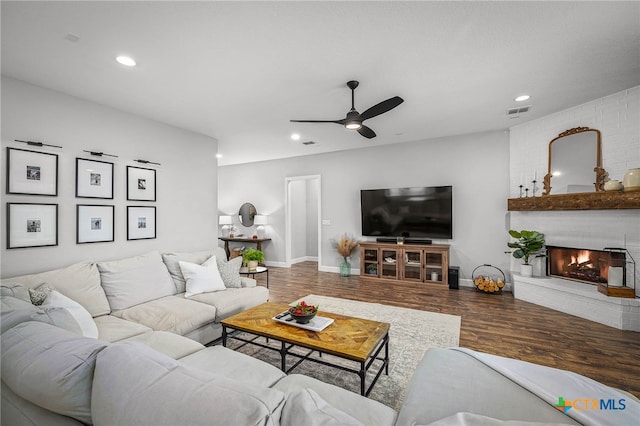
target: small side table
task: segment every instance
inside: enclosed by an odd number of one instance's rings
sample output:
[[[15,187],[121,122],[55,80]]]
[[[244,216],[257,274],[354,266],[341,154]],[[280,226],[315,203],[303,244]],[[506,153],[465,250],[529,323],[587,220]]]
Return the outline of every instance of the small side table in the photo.
[[[255,279],[255,275],[257,274],[266,273],[266,280],[267,288],[269,288],[269,272],[267,267],[262,266],[258,266],[255,270],[251,271],[246,267],[241,267],[239,273],[248,277],[250,276]]]

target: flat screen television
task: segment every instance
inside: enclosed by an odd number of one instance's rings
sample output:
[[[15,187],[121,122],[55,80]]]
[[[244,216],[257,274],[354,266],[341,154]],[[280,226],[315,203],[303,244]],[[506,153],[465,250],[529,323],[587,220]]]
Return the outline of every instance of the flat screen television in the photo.
[[[361,204],[362,236],[391,237],[449,239],[453,238],[452,186],[440,186],[436,187],[417,187],[361,190]]]

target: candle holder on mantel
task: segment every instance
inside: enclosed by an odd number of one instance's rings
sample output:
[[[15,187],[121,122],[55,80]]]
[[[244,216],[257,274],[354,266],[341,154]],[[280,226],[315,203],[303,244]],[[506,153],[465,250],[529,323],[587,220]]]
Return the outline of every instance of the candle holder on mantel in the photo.
[[[536,193],[536,186],[537,180],[534,179],[532,182],[533,187],[532,190],[532,197],[535,197]]]
[[[519,184],[519,198],[522,198],[523,196],[523,187],[525,187],[521,184],[520,186]]]
[[[528,197],[529,188],[525,188],[525,197]]]

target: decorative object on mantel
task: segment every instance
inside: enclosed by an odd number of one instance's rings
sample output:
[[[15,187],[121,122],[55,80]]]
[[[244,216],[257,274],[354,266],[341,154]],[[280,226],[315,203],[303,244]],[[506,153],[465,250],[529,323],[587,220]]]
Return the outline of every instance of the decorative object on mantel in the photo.
[[[617,264],[612,264],[608,269],[608,279],[606,284],[598,283],[598,291],[601,293],[611,297],[635,298],[636,264],[628,249],[624,248],[614,248],[606,247],[602,250],[614,253],[624,253],[624,261],[621,261]],[[632,286],[627,286],[627,283],[633,283]]]
[[[613,191],[604,191],[600,192],[582,193],[550,195],[542,197],[516,198],[508,199],[508,211],[538,211],[561,210],[597,210],[620,209],[640,209],[640,191],[631,192]]]
[[[603,191],[606,172],[602,167],[601,146],[601,134],[599,130],[586,127],[576,127],[565,131],[561,133],[549,143],[548,166],[548,172],[544,177],[544,190],[543,195],[551,195],[551,189],[555,187],[554,194],[592,192]]]
[[[475,268],[472,273],[472,278],[474,285],[478,291],[480,291],[491,294],[496,294],[501,293],[505,285],[505,275],[503,271],[497,267],[489,264],[484,264]]]
[[[628,170],[625,174],[623,179],[624,191],[629,192],[636,191],[640,191],[640,168],[633,168]]]
[[[545,252],[544,247],[545,241],[544,234],[535,231],[523,230],[519,231],[513,230],[508,230],[510,236],[517,239],[517,241],[508,243],[508,247],[515,249],[511,254],[517,259],[522,259],[524,263],[521,266],[521,275],[525,277],[531,277],[533,274],[533,268],[529,261],[531,257],[545,257]]]
[[[49,147],[58,148],[62,149],[63,147],[61,146],[43,143],[43,142],[34,141],[14,140],[16,142],[25,143],[32,146],[42,147],[45,146]]]
[[[349,259],[356,247],[358,246],[359,242],[349,235],[344,233],[337,241],[333,239],[332,243],[338,252],[343,258],[343,261],[340,265],[340,275],[344,277],[350,276],[351,265]]]
[[[623,185],[621,181],[617,180],[609,180],[604,183],[604,190],[607,191],[620,191],[623,189]]]

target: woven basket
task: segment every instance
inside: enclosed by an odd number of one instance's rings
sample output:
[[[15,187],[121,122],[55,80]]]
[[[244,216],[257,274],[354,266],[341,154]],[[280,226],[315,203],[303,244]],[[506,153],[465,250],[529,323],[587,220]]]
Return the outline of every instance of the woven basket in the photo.
[[[494,266],[488,264],[484,264],[475,268],[472,273],[472,277],[474,285],[477,290],[485,293],[494,294],[501,293],[505,285],[505,275],[502,270]]]

